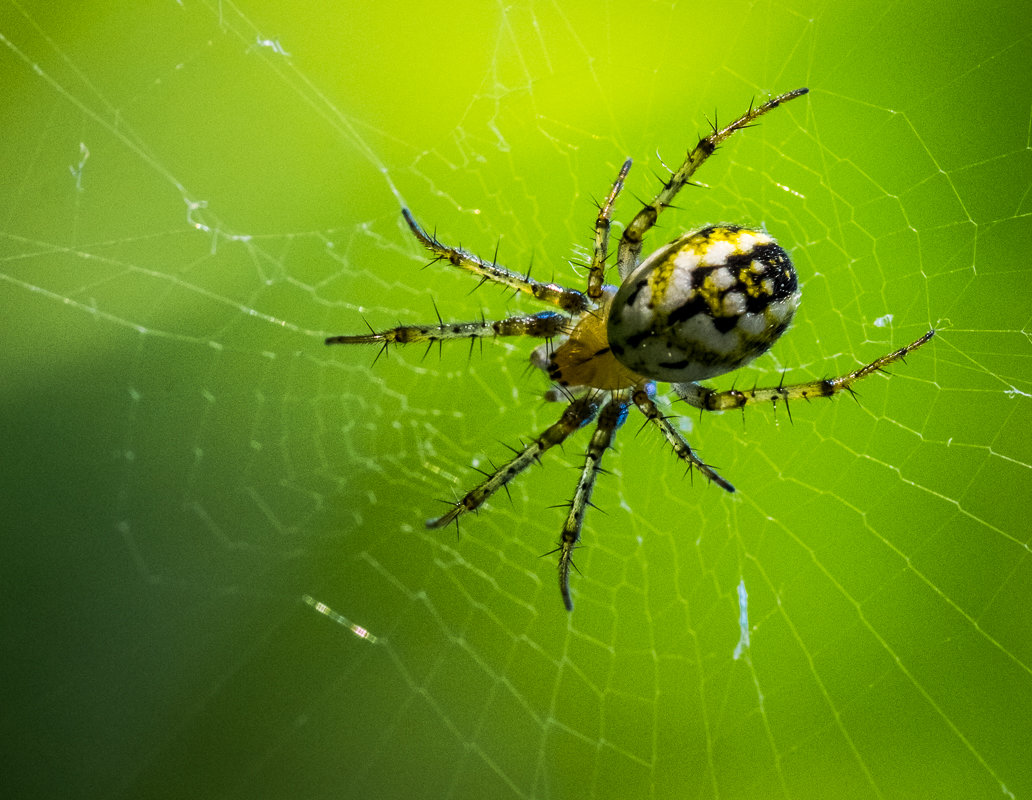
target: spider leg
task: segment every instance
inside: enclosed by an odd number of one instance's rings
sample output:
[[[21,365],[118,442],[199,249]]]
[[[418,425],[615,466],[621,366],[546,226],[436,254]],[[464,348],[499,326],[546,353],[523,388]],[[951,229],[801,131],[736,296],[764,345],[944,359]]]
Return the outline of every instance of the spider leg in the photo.
[[[498,320],[482,320],[466,322],[442,322],[430,325],[405,325],[381,331],[372,331],[366,334],[332,336],[325,339],[326,345],[380,343],[383,351],[393,344],[407,344],[419,342],[433,343],[456,339],[468,339],[472,341],[487,338],[525,336],[550,339],[563,333],[569,327],[569,319],[560,313],[552,311],[543,311],[531,315],[513,316]]]
[[[707,478],[728,492],[734,492],[735,488],[698,457],[682,434],[672,424],[669,418],[661,414],[659,410],[645,389],[637,389],[633,396],[633,401],[649,422],[657,426],[679,459],[687,464],[689,470],[694,467]]]
[[[569,587],[569,577],[573,552],[579,540],[585,512],[591,501],[594,485],[601,466],[601,460],[605,452],[611,447],[616,431],[626,419],[628,404],[625,396],[615,395],[600,413],[596,427],[586,451],[584,463],[574,496],[570,502],[569,512],[563,527],[559,544],[555,551],[559,553],[558,575],[560,591],[567,611],[572,611],[573,605]]]
[[[482,282],[491,281],[530,295],[541,301],[558,307],[569,312],[585,311],[591,307],[591,303],[586,295],[581,292],[552,283],[545,284],[500,266],[494,260],[488,262],[462,248],[445,245],[434,235],[430,235],[417,223],[408,209],[403,207],[402,213],[413,234],[435,257],[434,261],[444,261],[479,276]]]
[[[600,396],[596,393],[575,399],[567,406],[559,420],[532,440],[510,460],[504,463],[455,503],[446,514],[426,522],[427,528],[443,528],[464,514],[477,509],[498,490],[506,486],[538,459],[545,452],[554,446],[562,443],[571,434],[594,418],[600,406]]]
[[[674,390],[683,400],[700,409],[712,411],[739,408],[749,404],[768,402],[776,403],[780,400],[809,399],[820,397],[830,397],[842,391],[852,391],[853,384],[895,362],[904,360],[909,353],[927,343],[936,333],[931,330],[915,341],[893,352],[883,356],[844,376],[789,385],[766,388],[756,388],[746,391],[734,390],[718,391],[704,387],[692,382],[671,384]]]
[[[670,205],[677,194],[690,180],[693,175],[722,142],[739,130],[749,126],[758,118],[782,104],[807,93],[808,89],[802,88],[776,96],[759,106],[750,108],[746,113],[722,129],[717,129],[716,124],[710,135],[700,139],[696,146],[689,152],[680,167],[673,173],[653,200],[642,208],[623,232],[618,249],[618,270],[621,278],[626,278],[638,263],[644,235],[655,223],[663,209]]]
[[[601,297],[604,280],[605,262],[608,256],[608,241],[613,205],[617,196],[623,187],[625,179],[633,162],[629,157],[624,163],[606,199],[599,207],[599,213],[596,219],[595,228],[594,250],[589,272],[587,286],[587,296],[596,302]]]

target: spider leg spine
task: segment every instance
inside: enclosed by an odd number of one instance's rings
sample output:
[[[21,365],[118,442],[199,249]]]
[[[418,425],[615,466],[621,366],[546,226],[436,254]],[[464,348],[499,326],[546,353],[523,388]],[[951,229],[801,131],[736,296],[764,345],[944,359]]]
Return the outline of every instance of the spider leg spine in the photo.
[[[575,498],[558,503],[550,504],[545,508],[556,509],[561,508],[570,509],[574,506]],[[590,507],[603,514],[608,515],[608,512],[601,508],[592,501],[587,499],[583,504],[585,506]],[[612,474],[605,470],[599,469],[596,470],[597,474]]]
[[[596,416],[599,406],[598,398],[588,395],[573,402],[567,406],[559,420],[536,437],[511,459],[504,463],[487,478],[470,490],[459,500],[453,503],[451,509],[440,517],[428,520],[426,526],[433,529],[445,527],[469,511],[475,511],[499,489],[507,485],[536,461],[550,448],[561,443],[570,435]]]
[[[531,295],[539,301],[554,305],[571,312],[586,310],[592,303],[584,293],[552,283],[545,284],[522,276],[493,262],[488,262],[459,246],[455,247],[446,245],[439,240],[436,234],[430,235],[421,227],[407,208],[402,208],[402,215],[416,239],[435,256],[434,261],[447,260],[451,265],[472,273],[481,278],[481,282],[492,281],[520,292]]]
[[[676,456],[690,466],[694,466],[705,477],[729,493],[735,493],[735,487],[721,476],[698,456],[685,438],[662,413],[644,390],[639,389],[635,391],[632,398],[639,411],[646,417],[646,421],[651,423],[658,427],[663,436],[671,446]]]
[[[556,311],[543,311],[528,315],[518,315],[496,320],[488,320],[482,317],[480,321],[456,322],[441,322],[429,325],[401,325],[381,331],[373,331],[368,334],[332,336],[325,339],[326,345],[383,343],[382,351],[390,344],[404,345],[419,342],[440,343],[446,340],[528,336],[548,340],[563,332],[569,324],[569,318]]]
[[[611,225],[612,210],[616,199],[623,188],[625,179],[632,165],[632,159],[626,158],[604,202],[600,205],[594,228],[594,248],[589,270],[586,293],[588,298],[593,301],[597,301],[602,296],[604,281],[605,263],[608,257],[608,242]]]
[[[934,328],[909,344],[883,356],[843,376],[787,385],[782,383],[774,387],[755,387],[748,391],[734,390],[720,391],[704,387],[694,383],[671,383],[672,387],[681,399],[702,410],[721,411],[763,402],[773,402],[780,398],[786,401],[793,399],[809,399],[817,397],[831,397],[846,390],[855,400],[858,394],[852,385],[876,372],[885,372],[885,367],[902,359],[907,355],[928,342],[935,334]]]
[[[716,151],[717,146],[737,131],[747,127],[755,120],[783,103],[805,94],[809,90],[802,88],[779,95],[758,106],[751,105],[747,112],[724,128],[719,129],[714,122],[712,134],[700,139],[682,163],[651,202],[644,204],[639,212],[625,228],[618,247],[618,267],[621,278],[626,278],[638,263],[644,236],[654,225],[663,209],[690,180],[699,167]]]
[[[577,488],[569,504],[569,512],[563,526],[558,547],[559,556],[558,573],[560,592],[567,611],[572,611],[573,605],[569,585],[569,575],[573,551],[579,543],[586,507],[597,507],[590,501],[602,458],[611,445],[617,429],[621,426],[626,418],[629,399],[624,394],[616,393],[599,414],[595,430],[589,443]]]

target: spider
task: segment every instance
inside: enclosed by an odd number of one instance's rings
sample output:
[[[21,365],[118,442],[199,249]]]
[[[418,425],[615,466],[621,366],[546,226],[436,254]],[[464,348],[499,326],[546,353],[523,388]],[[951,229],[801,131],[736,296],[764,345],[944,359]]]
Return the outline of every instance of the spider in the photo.
[[[935,335],[932,329],[913,342],[844,376],[768,388],[716,391],[698,382],[736,370],[767,351],[789,326],[801,298],[796,274],[787,252],[764,230],[729,224],[710,225],[681,235],[640,260],[644,236],[699,168],[726,139],[775,108],[808,92],[801,88],[774,97],[700,139],[651,202],[643,206],[622,232],[615,256],[621,286],[604,283],[612,209],[633,162],[625,160],[594,222],[594,242],[585,291],[540,282],[443,242],[421,228],[407,208],[401,211],[409,229],[434,258],[473,273],[483,283],[494,282],[557,309],[493,320],[457,322],[402,326],[365,334],[328,337],[325,344],[381,344],[381,354],[392,344],[433,343],[456,339],[480,340],[498,337],[532,337],[544,341],[531,352],[530,363],[546,372],[554,385],[545,398],[568,402],[559,419],[513,452],[513,457],[490,472],[441,516],[425,522],[428,528],[441,528],[478,509],[548,451],[594,420],[595,425],[557,546],[559,587],[566,610],[574,608],[568,579],[602,459],[633,405],[665,439],[679,460],[728,492],[735,488],[699,458],[680,431],[655,403],[656,381],[668,382],[678,398],[703,411],[734,409],[755,403],[830,397],[908,355]]]

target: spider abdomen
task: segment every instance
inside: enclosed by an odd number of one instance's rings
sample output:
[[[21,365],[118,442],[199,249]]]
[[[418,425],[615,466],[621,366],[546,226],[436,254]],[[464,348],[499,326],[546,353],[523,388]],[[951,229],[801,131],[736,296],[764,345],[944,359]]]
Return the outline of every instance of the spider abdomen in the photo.
[[[627,277],[615,296],[608,316],[607,339],[614,356],[634,373],[653,379],[674,382],[702,380],[732,371],[767,351],[788,327],[800,300],[795,270],[787,253],[764,231],[723,224],[688,233],[650,255]]]

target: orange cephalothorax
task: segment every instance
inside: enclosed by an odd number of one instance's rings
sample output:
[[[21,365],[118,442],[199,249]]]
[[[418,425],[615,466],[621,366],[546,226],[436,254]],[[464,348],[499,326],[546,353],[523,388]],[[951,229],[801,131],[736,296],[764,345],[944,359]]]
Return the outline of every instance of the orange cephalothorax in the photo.
[[[554,349],[547,358],[534,361],[547,372],[551,380],[564,387],[585,387],[604,390],[616,390],[629,388],[644,383],[647,379],[633,372],[617,360],[613,354],[607,338],[608,315],[616,289],[611,286],[605,286],[597,309],[583,315],[564,342]]]

